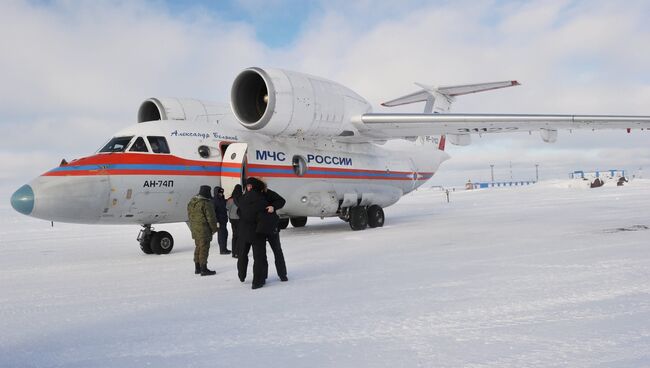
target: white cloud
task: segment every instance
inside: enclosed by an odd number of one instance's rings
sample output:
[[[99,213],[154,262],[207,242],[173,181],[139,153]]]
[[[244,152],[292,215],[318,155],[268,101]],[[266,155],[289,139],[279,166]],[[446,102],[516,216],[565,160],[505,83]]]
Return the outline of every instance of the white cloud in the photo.
[[[36,6],[20,2],[13,2],[3,7],[0,17],[2,31],[0,38],[7,49],[0,57],[0,66],[7,74],[0,91],[0,106],[4,112],[17,115],[37,110],[44,114],[53,113],[66,115],[80,113],[110,114],[125,116],[125,107],[131,107],[132,116],[141,100],[155,93],[209,97],[225,97],[231,78],[242,65],[247,65],[261,59],[265,48],[255,41],[251,27],[193,13],[181,15],[171,14],[146,2],[57,2],[51,7]]]

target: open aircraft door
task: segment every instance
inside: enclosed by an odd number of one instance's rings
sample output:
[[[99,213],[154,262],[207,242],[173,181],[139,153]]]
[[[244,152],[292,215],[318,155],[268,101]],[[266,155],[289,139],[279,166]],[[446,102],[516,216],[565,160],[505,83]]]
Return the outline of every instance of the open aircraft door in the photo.
[[[230,143],[227,147],[223,155],[221,174],[221,186],[224,190],[225,197],[228,198],[237,184],[241,184],[242,186],[246,178],[246,170],[247,158],[246,160],[247,143]]]

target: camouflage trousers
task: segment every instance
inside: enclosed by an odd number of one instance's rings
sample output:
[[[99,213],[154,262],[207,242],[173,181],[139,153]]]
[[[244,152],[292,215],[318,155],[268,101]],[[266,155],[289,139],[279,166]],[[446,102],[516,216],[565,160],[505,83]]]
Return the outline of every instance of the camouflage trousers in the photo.
[[[209,255],[210,241],[207,239],[195,239],[195,243],[194,262],[203,265],[207,265],[208,255]]]

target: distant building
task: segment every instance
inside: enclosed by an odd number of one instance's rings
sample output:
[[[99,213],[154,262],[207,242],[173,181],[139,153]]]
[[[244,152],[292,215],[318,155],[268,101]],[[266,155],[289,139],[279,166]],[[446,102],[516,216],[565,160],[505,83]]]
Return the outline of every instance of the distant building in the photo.
[[[589,182],[591,188],[597,188],[603,186],[607,182],[611,181],[615,181],[618,186],[622,186],[628,182],[625,170],[612,169],[610,170],[597,171],[585,172],[580,170],[570,173],[570,178],[576,180],[585,181]]]
[[[537,182],[533,180],[525,180],[523,181],[515,181],[493,182],[479,182],[473,183],[469,180],[466,184],[466,190],[477,189],[482,189],[504,187],[514,187],[531,185]]]
[[[626,176],[625,170],[613,169],[609,170],[605,170],[585,172],[580,170],[570,173],[570,179],[579,179],[592,181],[599,177],[602,180],[608,180],[621,178]]]

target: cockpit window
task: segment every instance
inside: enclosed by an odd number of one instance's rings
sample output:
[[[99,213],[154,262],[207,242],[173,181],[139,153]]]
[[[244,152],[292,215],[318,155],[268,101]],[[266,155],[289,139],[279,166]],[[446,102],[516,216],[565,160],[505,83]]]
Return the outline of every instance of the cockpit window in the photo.
[[[128,150],[131,152],[148,152],[148,149],[143,138],[142,137],[138,137],[132,145],[130,149]]]
[[[125,137],[115,137],[110,140],[99,152],[124,152],[130,141],[132,140],[133,136],[129,136]]]
[[[165,137],[155,136],[148,136],[147,138],[151,147],[151,148],[154,153],[158,153],[169,154],[170,150],[166,140]]]

